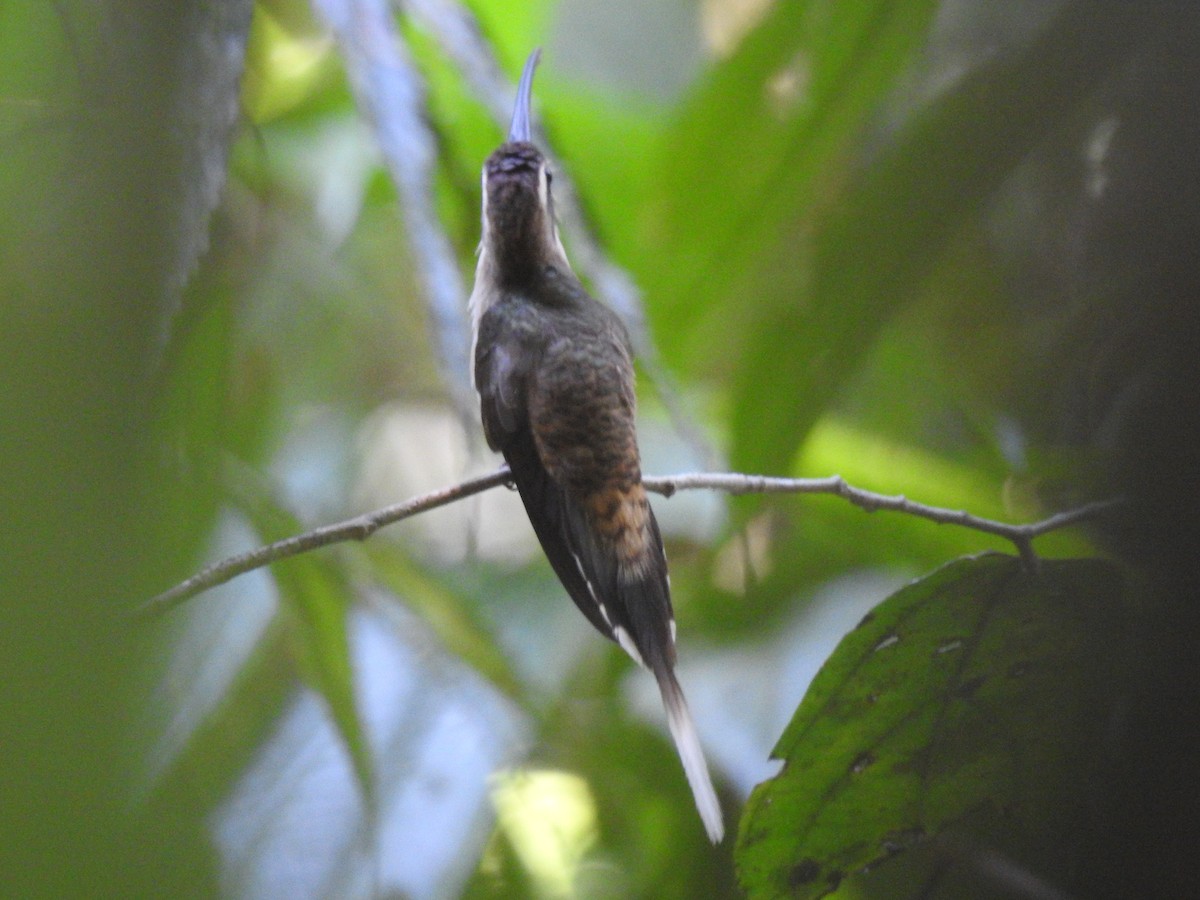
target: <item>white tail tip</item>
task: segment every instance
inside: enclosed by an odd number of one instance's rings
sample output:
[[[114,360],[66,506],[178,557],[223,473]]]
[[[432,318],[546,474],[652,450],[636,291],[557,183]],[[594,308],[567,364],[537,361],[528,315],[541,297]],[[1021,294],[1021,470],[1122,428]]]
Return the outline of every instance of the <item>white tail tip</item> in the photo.
[[[695,727],[682,691],[672,672],[668,671],[658,679],[669,726],[698,810],[710,840],[715,844],[723,840],[724,832],[722,812],[711,779]]]

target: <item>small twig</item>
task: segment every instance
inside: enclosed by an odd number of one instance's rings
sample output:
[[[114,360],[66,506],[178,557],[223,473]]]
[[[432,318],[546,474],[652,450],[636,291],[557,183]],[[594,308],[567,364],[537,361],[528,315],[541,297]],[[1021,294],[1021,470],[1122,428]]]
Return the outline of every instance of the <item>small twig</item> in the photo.
[[[680,490],[709,489],[731,494],[776,493],[834,494],[867,511],[886,510],[917,516],[941,524],[952,524],[999,536],[1013,542],[1028,568],[1036,568],[1037,559],[1031,544],[1036,537],[1095,517],[1116,505],[1118,500],[1096,501],[1033,523],[1011,524],[983,518],[966,512],[927,505],[899,496],[882,495],[848,485],[840,475],[814,479],[772,477],[731,473],[693,473],[642,479],[646,489],[669,498]],[[143,604],[137,611],[139,617],[153,616],[168,611],[201,592],[224,583],[241,574],[323,546],[353,540],[361,542],[385,526],[509,482],[511,475],[506,465],[498,470],[379,510],[309,531],[217,562]]]
[[[677,490],[699,488],[717,489],[732,494],[765,493],[803,493],[836,495],[869,512],[884,510],[908,514],[942,524],[952,524],[999,536],[1013,543],[1027,568],[1036,569],[1037,559],[1032,547],[1032,540],[1050,531],[1058,530],[1094,517],[1118,504],[1119,500],[1096,501],[1071,510],[1064,511],[1034,523],[1012,524],[984,518],[959,510],[937,507],[911,500],[901,495],[883,495],[850,485],[839,475],[816,479],[800,479],[732,474],[697,474],[643,479],[647,489],[670,496]]]
[[[277,561],[328,545],[352,540],[364,541],[382,527],[506,483],[511,478],[506,466],[496,471],[389,506],[382,509],[274,542],[254,550],[218,561],[170,589],[153,597],[137,610],[138,617],[157,615],[174,608],[197,594],[227,582],[239,575]]]

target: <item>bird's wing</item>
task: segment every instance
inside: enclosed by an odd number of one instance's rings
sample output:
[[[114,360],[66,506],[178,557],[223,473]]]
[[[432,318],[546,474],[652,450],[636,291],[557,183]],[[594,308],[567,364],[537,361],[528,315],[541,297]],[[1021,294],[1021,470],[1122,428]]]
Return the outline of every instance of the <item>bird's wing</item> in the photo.
[[[494,308],[484,314],[480,320],[475,347],[474,371],[476,388],[480,396],[482,425],[489,445],[493,450],[501,450],[522,427],[527,427],[526,397],[527,374],[532,364],[532,351],[520,341],[502,315]]]
[[[548,343],[528,383],[527,412],[539,462],[561,491],[560,537],[588,591],[588,597],[606,626],[600,630],[617,641],[635,660],[657,672],[660,663],[668,668],[674,664],[673,622],[662,542],[642,484],[636,436],[632,365],[621,329],[601,329],[586,340],[553,340]]]
[[[597,556],[588,545],[582,512],[563,486],[550,475],[540,457],[528,417],[528,392],[533,370],[541,354],[521,329],[495,307],[482,316],[476,345],[475,374],[483,424],[489,446],[503,454],[540,543],[552,567],[575,604],[596,629],[611,640],[617,639],[599,601],[596,584],[590,580],[579,560]]]

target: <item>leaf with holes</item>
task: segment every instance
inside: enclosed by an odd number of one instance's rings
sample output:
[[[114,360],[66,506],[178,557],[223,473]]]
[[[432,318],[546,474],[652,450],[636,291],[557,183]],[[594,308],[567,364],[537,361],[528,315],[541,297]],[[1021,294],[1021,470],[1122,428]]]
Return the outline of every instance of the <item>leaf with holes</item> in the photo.
[[[833,891],[848,875],[873,869],[909,848],[940,838],[995,849],[1052,884],[1068,878],[1071,835],[1082,817],[1123,665],[1112,653],[1129,631],[1120,578],[1111,565],[1095,560],[1045,562],[1038,574],[1026,573],[1012,556],[989,555],[955,562],[889,597],[844,639],[814,680],[773,755],[785,762],[779,775],[754,790],[741,824],[737,854],[740,881],[752,897],[820,897]]]

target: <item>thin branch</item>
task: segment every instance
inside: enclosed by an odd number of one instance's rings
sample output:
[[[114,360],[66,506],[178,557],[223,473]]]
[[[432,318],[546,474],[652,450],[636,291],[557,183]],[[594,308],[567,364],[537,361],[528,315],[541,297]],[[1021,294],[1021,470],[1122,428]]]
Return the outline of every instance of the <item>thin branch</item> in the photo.
[[[1043,534],[1091,519],[1118,504],[1119,500],[1096,501],[1071,510],[1064,511],[1034,523],[1011,524],[976,516],[965,511],[932,506],[911,500],[902,495],[883,495],[850,485],[839,475],[816,479],[799,479],[749,475],[696,473],[692,474],[643,479],[647,488],[670,498],[677,490],[704,488],[720,490],[730,494],[781,493],[833,494],[869,512],[884,510],[908,514],[942,524],[952,524],[995,535],[1008,540],[1014,544],[1027,568],[1036,568],[1037,558],[1032,547],[1032,541]]]
[[[717,490],[734,495],[763,493],[824,494],[836,495],[869,512],[887,510],[921,517],[940,524],[953,524],[1005,538],[1014,544],[1028,568],[1035,568],[1038,561],[1031,544],[1036,537],[1094,518],[1118,504],[1118,500],[1096,501],[1033,523],[1011,524],[983,518],[966,512],[927,505],[899,496],[882,495],[849,485],[840,475],[814,479],[772,477],[731,473],[693,473],[642,479],[646,489],[670,499],[677,491],[700,489]],[[349,541],[364,541],[382,527],[509,482],[511,475],[506,465],[496,471],[340,522],[325,526],[217,562],[143,604],[136,613],[140,617],[151,617],[165,612],[202,592],[227,582],[238,575],[323,546]]]
[[[137,610],[139,617],[156,615],[174,608],[193,596],[232,580],[236,576],[281,560],[324,546],[353,540],[364,541],[382,527],[506,483],[511,478],[506,466],[496,471],[389,506],[382,509],[274,542],[254,550],[218,561],[170,589],[153,597]]]

